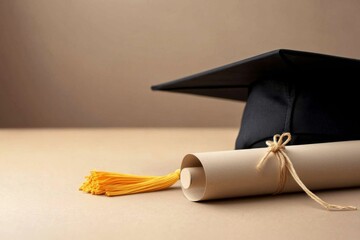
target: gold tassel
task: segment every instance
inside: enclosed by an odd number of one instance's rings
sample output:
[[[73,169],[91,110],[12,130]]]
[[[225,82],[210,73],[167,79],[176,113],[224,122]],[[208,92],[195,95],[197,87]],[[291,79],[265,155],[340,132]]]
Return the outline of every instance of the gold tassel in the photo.
[[[157,191],[162,190],[168,188],[177,182],[180,178],[180,169],[175,170],[177,171],[164,176],[142,176],[109,172],[95,171],[91,171],[89,176],[86,177],[86,181],[82,185],[79,190],[96,195],[116,196],[147,192]]]

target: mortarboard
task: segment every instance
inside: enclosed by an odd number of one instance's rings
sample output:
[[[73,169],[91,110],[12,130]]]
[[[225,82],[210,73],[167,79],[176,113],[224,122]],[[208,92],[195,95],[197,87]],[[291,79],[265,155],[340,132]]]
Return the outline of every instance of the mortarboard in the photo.
[[[275,134],[281,132],[291,132],[292,140],[288,145],[329,142],[360,139],[360,117],[357,113],[359,100],[357,82],[360,78],[360,60],[307,52],[281,49],[266,53],[240,61],[169,82],[153,86],[153,90],[167,91],[200,95],[242,101],[247,101],[243,116],[239,135],[236,141],[236,149],[252,148],[265,146],[264,142]]]

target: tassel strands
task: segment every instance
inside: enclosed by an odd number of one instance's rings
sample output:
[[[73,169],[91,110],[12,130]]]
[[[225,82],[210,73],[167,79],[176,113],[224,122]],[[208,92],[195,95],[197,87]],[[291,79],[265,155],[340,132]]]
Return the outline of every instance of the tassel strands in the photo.
[[[177,182],[180,178],[180,168],[172,173],[164,176],[142,176],[109,172],[95,171],[91,171],[89,176],[86,177],[86,181],[82,185],[79,190],[96,195],[116,196],[155,191],[162,190],[168,188]]]

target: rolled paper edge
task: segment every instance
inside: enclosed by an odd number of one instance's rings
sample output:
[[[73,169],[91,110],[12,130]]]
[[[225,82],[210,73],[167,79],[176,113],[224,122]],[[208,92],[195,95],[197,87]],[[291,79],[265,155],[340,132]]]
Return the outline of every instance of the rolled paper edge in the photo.
[[[216,164],[220,169],[222,165],[218,161],[226,161],[229,154],[233,158],[235,153],[238,156],[235,162],[240,161],[234,168],[241,169],[243,173],[253,164],[254,169],[250,169],[256,171],[256,165],[266,151],[266,148],[258,148],[256,149],[236,150],[217,152],[187,154],[184,158],[181,166],[181,170],[188,168],[198,168],[203,171],[202,184],[195,188],[190,184],[188,188],[182,186],[183,193],[188,200],[193,201],[197,201],[226,198],[252,196],[256,195],[273,194],[277,184],[277,163],[271,160],[266,168],[262,172],[251,174],[257,178],[255,179],[242,178],[242,182],[256,181],[258,177],[264,184],[259,185],[262,190],[258,189],[250,189],[247,184],[243,184],[244,188],[237,193],[222,195],[217,193],[213,193],[214,188],[219,188],[230,182],[214,185],[214,179],[219,179],[214,170],[210,164]],[[312,160],[308,157],[314,155],[314,158],[322,162],[314,162],[317,168],[321,166],[322,174],[329,172],[332,174],[338,170],[334,168],[334,164],[338,161],[342,169],[346,169],[353,172],[360,171],[360,141],[347,141],[341,142],[313,144],[289,146],[286,149],[291,159],[294,159],[295,170],[299,170],[299,176],[303,179],[305,184],[312,190],[354,187],[360,186],[360,176],[348,173],[347,180],[340,177],[339,181],[336,180],[337,175],[334,175],[333,183],[327,183],[322,186],[318,183],[323,180],[318,180],[318,176],[315,176],[313,170],[307,171],[312,168]],[[295,192],[302,190],[294,181],[292,177],[288,178],[284,192]],[[243,160],[247,161],[244,153],[249,153],[252,152],[249,156],[253,158],[250,165],[243,166]],[[328,159],[324,158],[332,158],[331,169],[327,169]],[[270,179],[275,184],[270,184],[264,183]],[[198,178],[191,175],[191,182]],[[322,156],[321,151],[326,151],[326,155]],[[214,161],[214,155],[220,156]],[[208,162],[208,156],[211,156],[212,160]],[[232,174],[236,171],[231,168]],[[229,187],[233,187],[239,183],[234,182],[234,186]],[[347,167],[343,165],[352,165]],[[337,160],[340,155],[341,159]]]
[[[183,193],[188,200],[193,201],[201,201],[204,197],[206,190],[206,178],[205,171],[199,160],[196,156],[192,154],[187,154],[184,158],[181,166],[180,181]]]

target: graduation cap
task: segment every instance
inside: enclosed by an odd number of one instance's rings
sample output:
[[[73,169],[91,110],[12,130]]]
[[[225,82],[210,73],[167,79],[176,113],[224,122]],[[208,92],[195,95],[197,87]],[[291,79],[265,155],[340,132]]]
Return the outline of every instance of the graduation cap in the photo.
[[[200,95],[242,101],[247,101],[243,116],[239,135],[236,141],[236,149],[242,149],[266,146],[264,142],[275,134],[281,132],[292,132],[292,141],[288,144],[302,144],[341,141],[360,139],[359,94],[357,82],[360,78],[360,60],[299,51],[280,49],[186,77],[173,81],[153,86],[153,90],[167,91]]]

